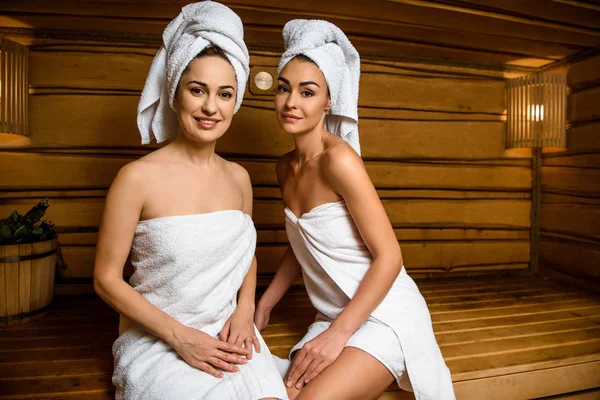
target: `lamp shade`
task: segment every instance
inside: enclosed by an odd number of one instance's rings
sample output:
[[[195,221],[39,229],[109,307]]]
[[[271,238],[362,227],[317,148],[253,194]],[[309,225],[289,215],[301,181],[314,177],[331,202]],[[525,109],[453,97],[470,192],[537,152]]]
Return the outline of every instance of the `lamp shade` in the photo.
[[[0,133],[10,133],[28,136],[28,47],[2,37],[0,39]]]
[[[507,80],[507,133],[506,148],[514,148],[566,147],[566,105],[567,93],[566,74],[537,74]]]

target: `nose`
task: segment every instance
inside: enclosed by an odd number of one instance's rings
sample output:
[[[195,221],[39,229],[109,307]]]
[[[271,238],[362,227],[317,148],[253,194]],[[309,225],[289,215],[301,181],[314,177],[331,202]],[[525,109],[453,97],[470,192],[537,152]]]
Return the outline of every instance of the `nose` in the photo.
[[[216,101],[216,96],[211,94],[212,95],[206,96],[206,98],[201,107],[204,114],[209,115],[213,115],[217,112]]]
[[[288,109],[295,109],[296,107],[296,96],[295,92],[291,91],[289,91],[287,96],[286,99],[285,104]]]

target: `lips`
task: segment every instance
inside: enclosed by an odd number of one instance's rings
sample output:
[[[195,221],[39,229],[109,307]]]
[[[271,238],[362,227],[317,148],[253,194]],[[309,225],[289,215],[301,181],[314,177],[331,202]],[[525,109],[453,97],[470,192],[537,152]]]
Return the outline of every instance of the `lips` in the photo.
[[[214,128],[221,121],[219,120],[214,118],[210,118],[194,117],[194,118],[198,124],[202,129],[209,130]]]
[[[287,122],[294,122],[299,120],[302,118],[290,113],[282,113],[281,115],[284,121]]]

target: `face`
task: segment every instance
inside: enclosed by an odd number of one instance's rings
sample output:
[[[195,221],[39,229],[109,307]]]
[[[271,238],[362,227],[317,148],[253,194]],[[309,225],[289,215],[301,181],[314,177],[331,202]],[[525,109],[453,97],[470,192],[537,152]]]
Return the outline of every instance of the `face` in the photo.
[[[182,75],[174,102],[174,107],[177,113],[181,133],[189,140],[196,142],[211,142],[216,140],[224,134],[230,126],[235,106],[237,85],[234,69],[228,61],[218,56],[206,56],[192,60]]]
[[[275,106],[279,123],[283,130],[291,134],[304,133],[323,128],[325,116],[330,107],[330,102],[327,85],[324,77],[317,65],[309,61],[296,58],[286,64],[279,76],[277,92],[275,98]]]

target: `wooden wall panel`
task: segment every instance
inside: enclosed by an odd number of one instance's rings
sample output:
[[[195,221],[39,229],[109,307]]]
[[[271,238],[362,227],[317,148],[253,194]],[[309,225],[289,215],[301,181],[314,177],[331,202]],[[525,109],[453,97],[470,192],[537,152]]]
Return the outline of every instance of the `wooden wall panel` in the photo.
[[[464,228],[526,229],[529,225],[530,204],[528,200],[492,200],[469,199],[465,200],[417,199],[382,199],[383,204],[394,226],[411,228],[422,226],[433,228],[453,227]],[[52,205],[45,215],[59,227],[75,229],[84,228],[97,228],[100,222],[104,201],[102,197],[78,198],[62,197],[51,199]],[[280,200],[269,200],[255,199],[253,218],[257,227],[284,227],[283,205]],[[32,205],[31,199],[10,199],[0,199],[0,215],[8,215],[14,208],[22,212]]]
[[[550,277],[594,290],[600,291],[600,112],[600,100],[600,55],[592,58],[570,66],[567,77],[568,84],[573,90],[569,97],[568,121],[572,124],[568,131],[567,149],[563,152],[546,154],[543,159],[542,178],[542,203],[540,213],[541,238],[539,251],[540,257],[540,271]]]
[[[75,153],[67,154],[63,151],[47,153],[31,152],[2,152],[0,159],[0,170],[4,171],[0,177],[0,189],[44,189],[59,187],[65,189],[92,188],[108,188],[120,168],[127,163],[136,159],[140,154],[126,154],[118,155],[107,153]],[[524,167],[497,165],[471,165],[467,163],[449,163],[421,162],[365,161],[366,168],[375,186],[381,189],[446,189],[499,191],[499,197],[506,197],[518,192],[526,192],[531,185],[530,169]],[[254,185],[276,186],[275,159],[237,159],[239,163],[247,169]],[[483,199],[491,194],[482,194]],[[28,168],[34,164],[36,169]],[[63,178],[69,176],[68,182]]]
[[[600,102],[597,100],[600,99],[600,86],[594,86],[574,93],[569,96],[568,104],[569,108],[568,112],[569,114],[569,119],[571,122],[592,121],[600,118]]]
[[[426,245],[418,243],[401,243],[405,267],[412,274],[432,276],[437,276],[449,273],[458,274],[467,272],[490,271],[524,270],[528,268],[529,258],[529,243],[525,241],[496,241],[492,242],[459,243],[451,242],[437,242]],[[72,246],[61,246],[63,256],[68,267],[65,271],[61,271],[63,279],[72,279],[87,278],[92,276],[95,253],[95,246]],[[287,245],[277,245],[259,244],[256,253],[259,274],[264,275],[274,274]]]
[[[404,252],[407,268],[417,274],[474,274],[527,269],[529,260],[529,240],[531,171],[528,158],[512,158],[504,151],[504,81],[498,71],[428,64],[363,59],[359,106],[361,141],[366,167],[384,203]],[[28,146],[10,148],[0,153],[0,216],[16,208],[22,211],[46,195],[52,203],[47,215],[58,227],[67,265],[62,277],[72,279],[90,279],[93,265],[94,246],[106,191],[120,167],[159,146],[140,146],[135,116],[139,95],[156,46],[152,45],[49,41],[31,48],[30,142]],[[244,105],[236,116],[228,133],[218,142],[217,150],[228,158],[238,162],[248,170],[254,185],[255,201],[254,217],[259,233],[258,257],[262,274],[272,274],[286,245],[282,205],[274,171],[276,158],[293,148],[292,138],[282,132],[275,121],[272,96],[246,92]],[[252,52],[251,62],[255,70],[277,66],[277,53]]]

